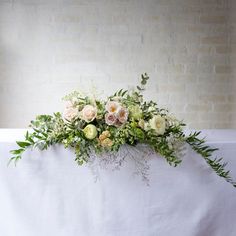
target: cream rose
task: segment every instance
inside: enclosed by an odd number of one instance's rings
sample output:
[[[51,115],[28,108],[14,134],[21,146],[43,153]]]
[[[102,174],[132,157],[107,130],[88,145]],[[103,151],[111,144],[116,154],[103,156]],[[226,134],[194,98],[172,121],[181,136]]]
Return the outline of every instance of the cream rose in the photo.
[[[166,125],[165,119],[161,116],[159,115],[154,116],[152,119],[149,120],[149,124],[151,128],[155,130],[157,134],[162,135],[163,135],[165,131]]]
[[[82,109],[81,114],[81,119],[85,120],[88,123],[92,121],[96,118],[97,114],[97,108],[91,105],[87,105]]]
[[[77,108],[75,108],[71,106],[72,107],[67,107],[64,112],[63,115],[64,119],[69,120],[67,121],[71,121],[77,117],[79,113]]]

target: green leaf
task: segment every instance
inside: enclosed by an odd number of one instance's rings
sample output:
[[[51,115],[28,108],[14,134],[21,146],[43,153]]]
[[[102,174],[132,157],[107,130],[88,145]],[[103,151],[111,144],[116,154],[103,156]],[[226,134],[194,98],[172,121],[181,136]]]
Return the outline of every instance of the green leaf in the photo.
[[[142,80],[141,83],[142,85],[146,85],[147,81],[146,83],[146,80]]]
[[[118,96],[120,96],[123,90],[124,89],[120,89],[118,92]]]
[[[126,89],[122,94],[123,97],[128,91]]]
[[[20,141],[16,141],[16,142],[18,145],[19,146],[22,148],[23,148],[27,147],[31,145],[29,142]]]
[[[28,140],[29,134],[29,132],[27,131],[25,136],[26,140]]]
[[[8,167],[13,160],[16,166],[17,161],[21,159],[21,156],[17,156],[10,158],[10,159],[7,165]]]
[[[14,154],[12,155],[17,155],[22,153],[23,151],[24,153],[24,149],[19,149],[15,150],[11,150],[10,153]]]
[[[144,90],[139,86],[137,86],[137,89],[141,91],[142,90]]]

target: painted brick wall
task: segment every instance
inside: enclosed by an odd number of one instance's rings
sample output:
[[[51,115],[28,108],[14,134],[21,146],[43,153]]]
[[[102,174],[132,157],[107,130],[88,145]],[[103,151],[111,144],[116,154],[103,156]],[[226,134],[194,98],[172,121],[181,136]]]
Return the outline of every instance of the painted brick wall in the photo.
[[[184,118],[191,128],[231,128],[236,127],[236,98],[235,94],[236,42],[235,18],[236,8],[233,0],[69,0],[0,0],[0,127],[26,127],[29,120],[33,119],[36,114],[49,113],[62,109],[63,105],[60,98],[68,92],[75,89],[93,91],[95,87],[103,92],[103,96],[112,92],[121,87],[132,87],[137,83],[139,75],[143,72],[147,72],[151,78],[145,98],[156,100],[160,106],[166,106],[180,118]]]
[[[235,128],[236,126],[236,1],[234,0],[230,0],[230,12],[229,16],[230,28],[230,71],[231,69],[230,83],[231,87],[229,100],[230,102],[231,107],[230,120],[231,126]]]

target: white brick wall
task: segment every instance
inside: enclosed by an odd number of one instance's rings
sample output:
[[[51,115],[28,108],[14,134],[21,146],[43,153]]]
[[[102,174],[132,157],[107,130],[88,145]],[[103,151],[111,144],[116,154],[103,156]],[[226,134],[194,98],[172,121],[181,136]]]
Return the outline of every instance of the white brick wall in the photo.
[[[95,86],[107,95],[121,87],[133,87],[137,82],[138,75],[146,71],[151,78],[145,98],[156,100],[160,106],[166,106],[180,118],[184,118],[191,128],[236,128],[236,85],[235,81],[236,63],[236,4],[234,0],[68,0],[0,0],[0,127],[26,127],[28,123],[36,114],[49,113],[62,109],[63,105],[60,98],[71,90],[78,89],[89,91],[91,87]]]
[[[236,13],[236,1],[234,0],[230,0],[230,12],[229,16],[230,28],[230,68],[231,72],[230,79],[231,90],[230,88],[229,102],[231,107],[230,106],[230,111],[231,111],[229,115],[230,116],[230,120],[231,126],[235,128],[236,126]]]

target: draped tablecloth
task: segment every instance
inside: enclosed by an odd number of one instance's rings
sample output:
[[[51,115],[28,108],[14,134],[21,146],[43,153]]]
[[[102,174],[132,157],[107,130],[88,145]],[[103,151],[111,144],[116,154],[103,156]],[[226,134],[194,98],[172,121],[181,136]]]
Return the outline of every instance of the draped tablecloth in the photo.
[[[117,171],[106,169],[99,170],[99,177],[96,182],[88,166],[76,166],[73,150],[66,150],[59,145],[42,152],[36,150],[27,152],[15,168],[14,164],[7,166],[10,157],[9,150],[16,148],[14,140],[22,138],[24,130],[2,130],[0,132],[0,236],[7,236],[152,236],[236,236],[236,189],[215,174],[207,165],[201,157],[188,148],[181,165],[175,168],[168,165],[164,159],[157,155],[150,155],[150,165],[149,186],[138,176],[133,175],[133,162],[128,158],[121,169]],[[228,163],[227,167],[231,170],[231,174],[236,180],[236,130],[209,130],[202,133],[207,136],[211,146],[220,148],[216,156],[223,156]]]

